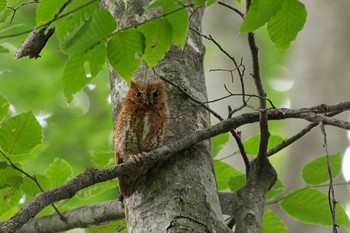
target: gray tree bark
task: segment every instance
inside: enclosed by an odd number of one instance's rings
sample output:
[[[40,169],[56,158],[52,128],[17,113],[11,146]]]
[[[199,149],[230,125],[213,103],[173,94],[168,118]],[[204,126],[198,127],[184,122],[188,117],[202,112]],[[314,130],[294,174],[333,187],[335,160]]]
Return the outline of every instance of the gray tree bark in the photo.
[[[157,164],[148,174],[140,188],[129,198],[125,202],[128,229],[130,233],[143,232],[230,232],[231,230],[224,224],[216,187],[210,141],[206,140],[178,154],[185,154],[181,156],[175,155],[165,162]],[[189,94],[202,101],[207,101],[203,67],[204,48],[201,37],[196,34],[189,32],[185,48],[172,47],[163,60],[155,67],[156,75],[143,65],[135,74],[133,79],[151,81],[158,75],[165,77],[187,90]],[[168,143],[211,125],[208,113],[203,109],[190,102],[187,97],[179,92],[176,88],[166,85],[168,98],[167,102],[169,114],[169,124]],[[145,0],[137,0],[127,1],[127,7],[123,0],[114,2],[107,0],[103,3],[118,20],[119,28],[124,28],[139,24],[146,20],[160,15],[158,10],[145,10],[144,6],[149,2]],[[110,70],[112,101],[115,120],[123,96],[120,92],[120,88],[126,86],[111,68]],[[201,22],[203,9],[197,9],[191,18],[191,27],[201,32]]]

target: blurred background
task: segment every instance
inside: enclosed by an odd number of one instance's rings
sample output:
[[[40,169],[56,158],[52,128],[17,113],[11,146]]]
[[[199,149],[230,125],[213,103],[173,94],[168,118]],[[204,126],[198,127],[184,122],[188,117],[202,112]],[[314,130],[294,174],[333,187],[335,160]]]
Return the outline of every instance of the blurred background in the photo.
[[[95,166],[91,157],[93,153],[103,151],[110,152],[113,147],[111,143],[112,133],[112,115],[109,100],[109,79],[106,67],[84,90],[75,96],[72,103],[67,104],[63,95],[62,76],[66,55],[60,52],[55,35],[48,43],[38,59],[25,59],[14,60],[13,55],[27,35],[23,35],[13,38],[0,40],[0,45],[9,49],[10,53],[0,53],[0,94],[5,96],[11,104],[11,114],[17,114],[32,109],[45,131],[44,144],[37,149],[39,153],[27,156],[22,164],[24,170],[31,174],[43,174],[54,158],[62,158],[72,165],[74,176],[88,168]],[[317,1],[302,1],[306,6],[308,13],[307,21],[303,29],[286,54],[280,54],[269,39],[265,28],[260,28],[256,34],[260,55],[261,70],[266,92],[276,107],[286,107],[297,108],[306,107],[322,103],[333,104],[349,100],[350,72],[350,46],[348,42],[350,38],[349,21],[350,1],[335,1],[319,0]],[[246,36],[239,33],[241,18],[234,12],[220,5],[215,5],[206,10],[203,23],[203,34],[212,36],[228,52],[239,61],[243,58],[243,63],[246,68],[245,77],[246,93],[256,94],[250,74],[251,61]],[[301,169],[305,164],[324,153],[322,136],[319,128],[315,128],[312,132],[296,143],[271,158],[287,191],[306,186],[301,177]],[[241,93],[240,83],[236,74],[233,81],[229,73],[209,71],[212,69],[234,69],[232,62],[221,53],[213,43],[205,40],[206,48],[205,66],[209,101],[227,94],[224,84],[234,93]],[[281,216],[291,232],[330,232],[330,227],[303,224],[284,214],[277,205],[271,205],[270,208]],[[334,155],[337,151],[346,153],[350,138],[344,130],[327,127],[329,152]],[[21,23],[10,31],[19,32],[33,27],[35,23],[35,5],[28,5],[18,10],[13,20],[13,24]],[[271,133],[289,138],[308,124],[301,120],[290,120],[282,122],[270,122]],[[214,103],[210,106],[223,116],[227,116],[227,106],[234,108],[242,104],[240,96]],[[258,124],[240,127],[243,139],[258,135]],[[340,185],[336,190],[336,198],[344,204],[350,202],[348,188]],[[91,202],[115,198],[117,189],[113,187],[96,196]],[[237,149],[235,142],[231,139],[221,152],[218,158],[223,158],[234,153]],[[244,167],[239,154],[223,160],[244,171]],[[343,175],[350,180],[350,155],[344,158]],[[338,116],[345,120],[349,119],[348,113]],[[334,182],[343,182],[344,178],[340,177]],[[251,100],[251,104],[257,106],[257,100]],[[230,5],[235,1],[225,1]],[[236,6],[244,10],[243,5]],[[341,228],[338,232],[347,232]],[[213,124],[218,120],[212,119]]]

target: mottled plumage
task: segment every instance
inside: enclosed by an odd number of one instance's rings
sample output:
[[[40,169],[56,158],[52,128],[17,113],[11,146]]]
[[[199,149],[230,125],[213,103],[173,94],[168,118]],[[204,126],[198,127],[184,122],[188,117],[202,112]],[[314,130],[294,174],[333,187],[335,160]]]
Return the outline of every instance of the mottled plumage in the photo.
[[[116,127],[114,136],[116,164],[132,161],[137,157],[142,156],[142,152],[150,151],[164,144],[167,131],[168,120],[167,122],[166,94],[164,88],[164,83],[161,81],[154,83],[136,83],[132,81],[128,92],[120,110],[116,123]],[[136,191],[149,168],[148,167],[140,166],[131,173],[118,177],[120,191],[123,197],[126,198]]]

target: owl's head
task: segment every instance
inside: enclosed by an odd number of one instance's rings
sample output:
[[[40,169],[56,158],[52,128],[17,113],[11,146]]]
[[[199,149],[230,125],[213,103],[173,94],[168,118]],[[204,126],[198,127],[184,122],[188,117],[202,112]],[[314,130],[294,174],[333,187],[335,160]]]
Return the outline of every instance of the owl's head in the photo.
[[[165,104],[166,100],[165,86],[164,85],[163,81],[161,81],[153,83],[137,83],[133,81],[131,81],[131,83],[130,88],[128,92],[127,97],[132,103],[137,104],[146,108],[159,107],[164,104]]]

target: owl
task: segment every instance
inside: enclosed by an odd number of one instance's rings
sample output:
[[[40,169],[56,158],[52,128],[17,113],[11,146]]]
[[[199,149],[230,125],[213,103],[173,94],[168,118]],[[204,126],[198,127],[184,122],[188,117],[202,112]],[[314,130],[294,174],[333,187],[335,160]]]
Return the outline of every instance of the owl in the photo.
[[[142,154],[142,152],[147,152],[163,145],[165,142],[167,132],[168,118],[166,103],[166,96],[164,83],[161,81],[154,83],[136,83],[132,81],[128,92],[124,100],[116,121],[114,137],[115,153],[116,164],[137,160]],[[118,177],[119,187],[121,195],[121,199],[130,197],[138,188],[144,176],[150,168],[143,165],[138,167],[131,173]]]

